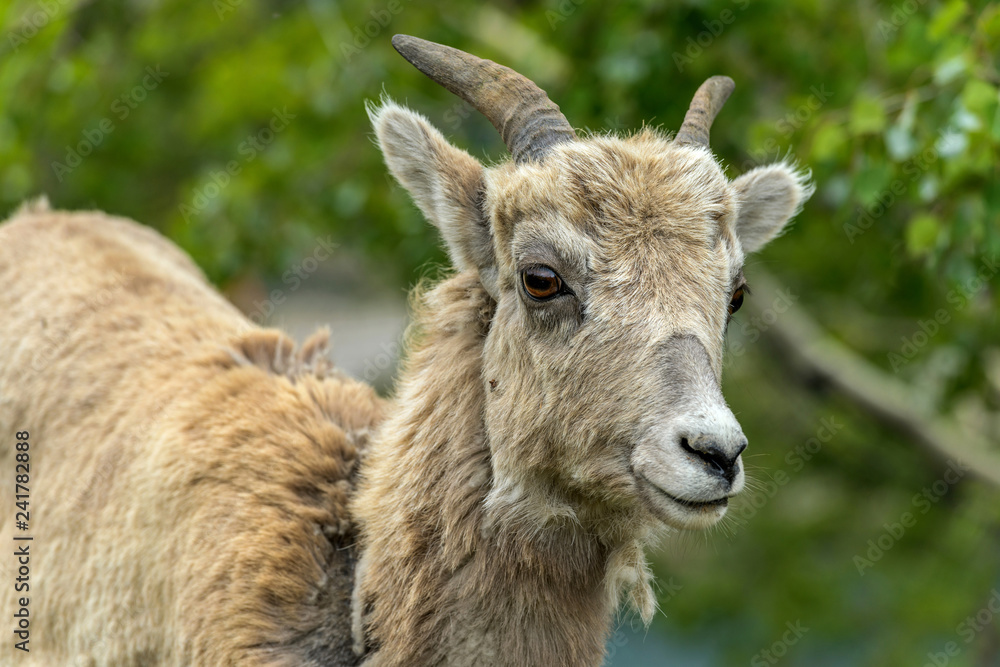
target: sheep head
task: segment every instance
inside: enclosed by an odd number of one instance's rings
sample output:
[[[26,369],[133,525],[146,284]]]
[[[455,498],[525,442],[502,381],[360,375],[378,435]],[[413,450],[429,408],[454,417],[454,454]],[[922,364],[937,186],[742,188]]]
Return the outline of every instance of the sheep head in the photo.
[[[392,44],[415,66],[481,111],[501,133],[514,158],[489,168],[451,144],[423,116],[386,100],[369,112],[388,167],[430,221],[439,228],[457,270],[474,272],[497,305],[482,352],[486,429],[495,477],[486,504],[546,520],[566,515],[594,530],[622,530],[609,516],[626,516],[629,527],[710,527],[726,513],[728,500],[745,486],[740,455],[747,442],[719,387],[726,326],[744,294],[743,258],[777,236],[811,192],[806,176],[785,163],[757,168],[730,182],[708,147],[709,127],[734,85],[727,77],[712,77],[699,90],[675,139],[647,129],[629,137],[595,136],[579,139],[556,105],[531,81],[507,68],[445,46],[397,35]]]

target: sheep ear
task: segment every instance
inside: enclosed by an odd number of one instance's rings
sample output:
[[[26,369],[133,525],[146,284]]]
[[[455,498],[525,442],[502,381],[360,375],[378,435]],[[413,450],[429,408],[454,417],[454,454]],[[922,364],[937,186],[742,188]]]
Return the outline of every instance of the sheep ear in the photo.
[[[735,230],[746,254],[758,251],[781,232],[794,215],[798,213],[804,203],[815,190],[810,180],[810,174],[784,162],[756,168],[739,177],[733,182],[740,204]]]
[[[406,189],[428,220],[440,230],[454,265],[459,270],[478,269],[488,290],[494,285],[486,284],[495,280],[495,261],[490,230],[480,206],[484,190],[482,165],[468,153],[451,145],[422,115],[387,100],[378,107],[370,106],[368,112],[380,147],[390,172]]]

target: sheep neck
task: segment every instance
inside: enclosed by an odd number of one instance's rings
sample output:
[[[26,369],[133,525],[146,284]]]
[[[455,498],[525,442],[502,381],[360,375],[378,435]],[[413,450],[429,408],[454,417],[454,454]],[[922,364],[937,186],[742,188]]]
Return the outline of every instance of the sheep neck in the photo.
[[[600,665],[614,605],[606,584],[611,549],[573,525],[539,527],[513,508],[484,503],[493,483],[490,453],[483,421],[486,386],[481,374],[482,352],[493,304],[473,275],[462,274],[444,282],[424,296],[414,315],[419,333],[413,336],[393,415],[384,423],[366,456],[353,512],[361,528],[361,552],[354,599],[356,649],[367,651],[369,664]]]

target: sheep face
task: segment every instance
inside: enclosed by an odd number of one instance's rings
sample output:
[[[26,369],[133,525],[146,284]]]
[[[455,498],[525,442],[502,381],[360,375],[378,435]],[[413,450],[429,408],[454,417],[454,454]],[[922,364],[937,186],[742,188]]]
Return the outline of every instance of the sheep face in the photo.
[[[684,528],[711,526],[725,514],[728,499],[745,486],[740,455],[747,441],[719,391],[726,325],[742,294],[744,255],[760,248],[780,231],[809,193],[804,177],[785,164],[759,168],[730,183],[706,148],[678,145],[648,130],[629,138],[599,137],[555,145],[543,161],[509,162],[487,169],[448,142],[420,115],[388,102],[371,114],[389,168],[442,233],[457,270],[475,271],[497,305],[483,351],[483,390],[486,394],[486,430],[492,454],[494,481],[488,504],[515,506],[544,522],[560,515],[599,525],[612,512],[624,512],[646,526],[658,522]]]

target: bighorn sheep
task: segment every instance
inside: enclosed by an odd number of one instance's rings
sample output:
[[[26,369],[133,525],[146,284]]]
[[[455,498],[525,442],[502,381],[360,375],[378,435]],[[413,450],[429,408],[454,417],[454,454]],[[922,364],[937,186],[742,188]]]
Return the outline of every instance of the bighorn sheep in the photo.
[[[320,334],[297,351],[280,332],[257,328],[218,295],[183,252],[146,227],[101,213],[68,213],[28,204],[0,229],[0,458],[3,464],[3,545],[12,545],[15,455],[30,461],[30,592],[14,593],[12,558],[4,558],[4,618],[30,596],[30,653],[20,654],[7,634],[2,661],[41,665],[599,665],[614,609],[628,598],[648,622],[655,605],[643,549],[664,527],[703,528],[716,523],[745,482],[739,455],[748,443],[719,391],[725,325],[744,297],[743,260],[780,232],[811,191],[804,175],[785,164],[760,167],[729,182],[708,148],[709,126],[734,84],[716,76],[700,87],[675,138],[646,129],[631,137],[578,137],[553,102],[529,80],[498,64],[412,37],[397,36],[392,43],[417,68],[473,105],[498,128],[514,159],[488,169],[449,142],[420,115],[386,100],[368,110],[389,169],[445,239],[456,273],[415,298],[414,326],[395,398],[390,403],[329,367]]]

